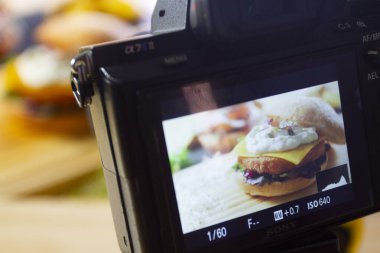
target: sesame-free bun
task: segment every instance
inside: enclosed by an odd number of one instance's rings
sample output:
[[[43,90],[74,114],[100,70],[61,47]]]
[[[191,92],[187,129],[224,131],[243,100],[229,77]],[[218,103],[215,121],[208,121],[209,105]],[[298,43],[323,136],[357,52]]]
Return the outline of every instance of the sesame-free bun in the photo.
[[[290,179],[283,182],[273,182],[269,184],[265,184],[261,186],[259,185],[252,185],[247,183],[245,178],[243,174],[238,170],[235,174],[236,181],[240,188],[246,193],[252,196],[272,197],[281,196],[296,192],[305,188],[309,186],[316,181],[315,177],[311,178],[305,178],[299,177],[294,179]],[[321,170],[326,169],[327,159],[321,166]]]
[[[123,20],[108,14],[97,12],[73,12],[54,15],[46,20],[39,26],[35,32],[36,41],[47,46],[69,52],[74,53],[78,52],[79,48],[88,45],[123,39],[133,35],[138,31],[135,28]]]
[[[325,137],[328,141],[340,144],[346,144],[343,121],[328,103],[319,98],[313,97],[300,97],[300,98],[278,102],[277,104],[272,106],[267,110],[270,115],[278,116],[282,119],[295,121],[299,125],[305,127],[315,127],[319,137]]]

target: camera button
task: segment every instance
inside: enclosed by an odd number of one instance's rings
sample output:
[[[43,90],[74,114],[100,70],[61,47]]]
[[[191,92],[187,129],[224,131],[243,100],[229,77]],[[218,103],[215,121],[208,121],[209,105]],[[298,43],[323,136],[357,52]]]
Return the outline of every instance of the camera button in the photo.
[[[353,29],[353,24],[350,22],[340,22],[336,24],[335,23],[334,29],[339,32],[351,32]]]
[[[372,82],[371,83],[375,82],[377,83],[380,79],[380,73],[377,71],[372,71],[367,73],[367,78],[368,82]]]
[[[355,28],[358,30],[368,30],[368,25],[366,21],[362,20],[357,20],[353,23],[355,24]]]
[[[76,100],[77,104],[82,108],[89,106],[91,103],[91,98],[95,92],[92,89],[92,69],[93,71],[92,58],[91,53],[85,52],[79,55],[73,59],[72,58],[71,65],[71,83],[72,91]]]
[[[179,54],[171,55],[163,57],[161,60],[161,64],[165,67],[176,67],[184,64],[188,62],[189,60],[189,58],[187,54],[185,53],[181,53]]]
[[[366,50],[366,57],[368,61],[372,64],[376,65],[380,65],[380,44],[379,46],[375,45],[377,46],[369,46]]]

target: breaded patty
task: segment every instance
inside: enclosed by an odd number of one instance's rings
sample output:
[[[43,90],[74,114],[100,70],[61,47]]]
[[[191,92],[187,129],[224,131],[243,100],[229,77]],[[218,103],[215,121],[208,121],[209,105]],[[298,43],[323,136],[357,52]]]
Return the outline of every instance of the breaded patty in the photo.
[[[304,165],[321,157],[326,151],[326,140],[319,140],[317,145],[315,145],[309,153],[305,157],[300,164],[296,165],[284,159],[273,157],[262,155],[258,157],[239,157],[238,162],[243,168],[254,171],[260,174],[266,173],[275,175],[280,174]]]

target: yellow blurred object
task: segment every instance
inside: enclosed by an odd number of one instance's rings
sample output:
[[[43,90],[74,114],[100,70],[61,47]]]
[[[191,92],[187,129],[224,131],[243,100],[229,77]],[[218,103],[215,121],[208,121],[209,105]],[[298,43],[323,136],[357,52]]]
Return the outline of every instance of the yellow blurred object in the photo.
[[[64,7],[61,11],[68,12],[73,12],[77,11],[81,12],[90,11],[97,11],[113,15],[121,18],[126,20],[130,22],[137,22],[141,17],[138,11],[132,5],[125,1],[121,0],[82,0],[78,1],[74,1]]]
[[[331,105],[334,109],[341,108],[341,104],[339,95],[333,92],[329,91],[325,89],[323,89],[323,91],[321,95],[321,98]]]
[[[323,87],[311,93],[311,95],[319,97],[329,104],[336,110],[342,109],[341,108],[341,103],[339,94],[339,90],[332,90],[324,86]]]
[[[360,252],[359,248],[360,249],[363,236],[365,228],[364,227],[364,223],[363,219],[359,219],[350,222],[343,225],[343,228],[348,229],[346,230],[350,231],[350,235],[347,252],[344,253],[355,253]]]
[[[132,6],[122,1],[118,0],[111,0],[113,1],[107,0],[97,0],[97,4],[99,8],[98,10],[101,11],[111,14],[115,15],[124,19],[134,22],[140,19],[140,15],[139,14],[136,10],[132,8]]]

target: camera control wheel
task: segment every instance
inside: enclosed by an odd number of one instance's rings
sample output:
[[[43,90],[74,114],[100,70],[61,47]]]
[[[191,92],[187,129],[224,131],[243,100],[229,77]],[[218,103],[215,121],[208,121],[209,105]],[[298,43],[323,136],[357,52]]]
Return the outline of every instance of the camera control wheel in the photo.
[[[71,84],[73,93],[76,100],[80,108],[88,107],[91,103],[91,98],[94,93],[92,87],[92,69],[93,71],[92,57],[89,52],[85,52],[80,54],[72,60],[71,65]]]

